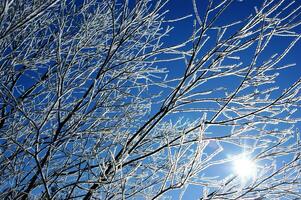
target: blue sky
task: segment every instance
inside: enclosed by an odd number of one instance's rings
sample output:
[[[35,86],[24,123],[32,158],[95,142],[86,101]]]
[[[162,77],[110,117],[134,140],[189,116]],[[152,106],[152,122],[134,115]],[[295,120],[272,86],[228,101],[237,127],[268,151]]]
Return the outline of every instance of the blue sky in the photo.
[[[192,32],[193,22],[195,18],[193,11],[192,0],[170,0],[166,7],[169,11],[166,16],[166,19],[172,19],[186,16],[192,14],[193,16],[183,20],[173,23],[174,28],[170,35],[170,37],[166,38],[167,44],[174,44],[178,42],[182,42],[186,39],[191,36]],[[233,3],[233,4],[228,11],[226,11],[219,21],[223,23],[232,22],[236,20],[239,20],[251,14],[254,14],[255,9],[254,8],[255,6],[260,7],[262,0],[246,0],[243,2],[237,1]],[[284,70],[283,74],[282,74],[285,78],[279,80],[281,84],[286,85],[287,83],[297,79],[301,76],[301,71],[299,66],[301,65],[301,61],[299,52],[301,52],[301,42],[298,42],[291,51],[282,62],[297,63],[296,67],[292,68],[288,70]],[[282,48],[287,46],[287,41],[277,38],[274,42],[270,51],[271,54],[274,48]],[[298,0],[295,4],[295,8],[296,7],[301,4]],[[178,73],[174,71],[176,70],[171,70],[171,73]],[[202,7],[201,2],[197,6]],[[203,1],[205,3],[208,1]]]
[[[279,64],[287,64],[294,63],[297,65],[291,68],[282,70],[277,80],[276,84],[280,89],[277,94],[281,94],[282,90],[289,86],[301,77],[301,61],[300,57],[301,47],[301,42],[298,42],[291,51]],[[244,18],[251,14],[255,12],[254,6],[260,7],[262,1],[258,0],[247,0],[243,2],[236,1],[224,14],[217,23],[219,24],[223,24]],[[185,41],[191,35],[192,31],[194,16],[174,23],[173,22],[174,29],[166,40],[166,44],[173,44]],[[185,16],[193,13],[192,1],[177,0],[168,2],[167,7],[169,11],[166,17],[167,19],[171,19]],[[264,54],[265,56],[271,55],[279,50],[279,51],[283,51],[291,40],[283,38],[276,37],[271,43],[270,46]],[[176,62],[164,64],[170,71],[169,76],[172,77],[177,77],[182,76],[185,64],[180,61],[174,61]],[[201,187],[195,186],[189,186],[187,191],[184,196],[184,199],[198,199],[201,195],[202,192]],[[230,164],[227,166],[212,168],[206,172],[209,175],[227,175],[233,172]],[[222,155],[227,156],[235,155],[241,151],[241,149],[236,149],[232,146],[228,146],[228,151],[223,153]],[[226,88],[231,88],[236,83],[228,80],[223,80],[216,85],[223,84]],[[283,161],[288,161],[290,157],[284,157],[276,163],[280,163]],[[171,192],[172,196],[177,199],[179,192]],[[242,56],[244,58],[243,62],[247,61],[249,55],[246,54]],[[301,128],[300,123],[296,125],[296,130]],[[299,5],[301,5],[301,2],[296,2],[295,8]],[[203,9],[201,3],[199,3],[200,12]],[[192,117],[188,113],[182,117]],[[301,115],[301,110],[297,111],[297,115]],[[223,130],[217,128],[220,134]],[[295,31],[300,33],[300,29]],[[283,128],[281,124],[278,128]],[[225,128],[224,132],[229,131]],[[211,87],[215,87],[214,85],[208,86]],[[197,1],[200,2],[207,2],[205,1]]]
[[[166,46],[175,45],[188,39],[191,35],[193,31],[193,25],[195,17],[193,13],[192,0],[170,0],[164,8],[169,10],[165,17],[166,20],[171,20],[189,15],[193,16],[173,23],[164,23],[165,26],[169,25],[175,27],[163,41]],[[282,70],[275,85],[279,86],[279,90],[271,95],[274,97],[280,95],[282,91],[295,81],[301,77],[301,61],[300,57],[301,47],[300,41],[283,60],[279,64],[285,64],[296,63],[296,66],[291,68]],[[224,25],[244,18],[255,12],[254,6],[259,6],[262,0],[248,0],[242,1],[236,0],[233,4],[219,19],[216,23],[218,25]],[[224,87],[232,93],[240,83],[240,78],[233,77],[210,81],[197,88],[202,91],[210,91],[220,87]],[[168,75],[169,79],[182,77],[186,66],[183,60],[159,63],[159,67],[165,67],[169,70]],[[214,166],[204,171],[205,175],[210,176],[216,176],[226,177],[234,173],[232,163],[228,163],[221,166]],[[279,38],[275,37],[270,46],[260,59],[264,59],[278,51],[283,51],[291,40],[283,38]],[[181,118],[184,120],[192,121],[201,118],[202,112],[178,112],[180,113],[167,115],[162,121],[169,121],[174,122]],[[213,159],[221,159],[237,155],[243,152],[243,148],[227,143],[223,143],[224,151]],[[228,126],[212,126],[205,130],[206,136],[221,136],[229,134],[232,127]],[[197,199],[202,196],[202,187],[189,185],[184,195],[184,199]],[[240,59],[246,66],[250,61],[254,49],[253,46],[250,50],[244,51]],[[21,85],[27,88],[32,85],[32,78],[38,74],[33,72],[32,77],[21,77],[19,81]],[[151,114],[147,113],[141,121],[132,123],[142,123],[150,117],[152,113],[156,113],[162,104],[157,104],[152,107]],[[209,154],[219,147],[217,142],[211,142],[206,149],[205,153]],[[190,105],[189,108],[200,107],[212,107],[217,106],[217,103],[213,104],[207,103],[201,103],[197,105]],[[214,44],[214,36],[213,40],[209,40],[208,45],[203,48],[200,56],[204,55]],[[206,0],[199,0],[198,7],[200,14],[204,12]],[[282,129],[287,127],[284,123],[279,125],[266,127],[267,130],[272,130],[277,128]],[[282,161],[288,161],[292,158],[289,156],[278,158],[277,164],[281,164]],[[169,89],[160,88],[163,93],[162,99],[168,95],[171,90]],[[175,190],[170,193],[174,199],[178,199],[179,191]],[[159,91],[151,87],[149,93],[154,94]],[[247,139],[240,142],[251,144],[255,142]],[[217,92],[210,97],[217,97],[224,94]],[[215,111],[208,113],[209,119],[217,112]],[[299,109],[295,114],[301,117],[301,112]],[[188,44],[183,50],[189,49],[192,44]],[[300,122],[294,129],[301,128]],[[81,90],[87,90],[84,88],[78,88],[74,91]],[[301,5],[299,0],[294,7]],[[216,120],[222,120],[226,118],[220,117]],[[272,163],[269,161],[264,161],[267,163],[259,163],[261,164]],[[83,126],[82,129],[85,129],[89,126]],[[35,191],[40,193],[40,188]],[[135,124],[137,128],[141,124]],[[88,86],[92,82],[87,82]],[[293,143],[291,139],[288,143]],[[78,93],[73,95],[77,97]],[[221,106],[215,108],[218,110]],[[247,131],[246,134],[252,134]],[[131,3],[135,1],[130,0]],[[178,134],[180,132],[174,131]],[[154,136],[150,134],[150,137]],[[76,1],[81,2],[82,0]]]

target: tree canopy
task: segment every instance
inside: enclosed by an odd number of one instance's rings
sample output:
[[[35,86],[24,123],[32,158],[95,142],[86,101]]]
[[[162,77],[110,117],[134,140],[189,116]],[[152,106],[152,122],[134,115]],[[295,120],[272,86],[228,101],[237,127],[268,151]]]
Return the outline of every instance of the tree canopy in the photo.
[[[300,125],[301,81],[300,74],[288,78],[288,74],[298,67],[286,57],[292,53],[297,54],[294,48],[300,40],[301,2],[290,0],[268,0],[257,2],[242,15],[238,12],[241,5],[248,5],[252,0],[239,1],[227,0],[186,1],[191,5],[190,15],[180,16],[168,12],[168,8],[174,6],[171,12],[181,8],[178,1],[152,0],[5,0],[0,3],[0,199],[9,199],[195,199],[296,199],[301,198],[301,170]],[[188,19],[190,24],[189,31],[180,26]]]

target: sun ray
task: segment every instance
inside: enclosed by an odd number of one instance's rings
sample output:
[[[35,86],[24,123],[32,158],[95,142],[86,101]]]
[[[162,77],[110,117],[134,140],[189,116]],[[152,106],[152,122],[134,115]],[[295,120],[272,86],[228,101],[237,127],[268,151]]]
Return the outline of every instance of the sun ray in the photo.
[[[243,181],[245,181],[250,179],[256,177],[257,170],[257,166],[255,162],[250,159],[246,156],[244,155],[240,155],[235,159],[233,163],[234,167],[234,171],[237,176]]]

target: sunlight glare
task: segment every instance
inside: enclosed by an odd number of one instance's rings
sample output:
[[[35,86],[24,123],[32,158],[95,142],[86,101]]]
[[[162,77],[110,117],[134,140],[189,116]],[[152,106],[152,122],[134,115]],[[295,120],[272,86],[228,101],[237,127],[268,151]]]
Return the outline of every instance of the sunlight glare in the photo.
[[[244,156],[240,157],[238,157],[238,158],[234,160],[234,171],[243,181],[247,180],[256,176],[257,167],[254,161],[251,160]]]

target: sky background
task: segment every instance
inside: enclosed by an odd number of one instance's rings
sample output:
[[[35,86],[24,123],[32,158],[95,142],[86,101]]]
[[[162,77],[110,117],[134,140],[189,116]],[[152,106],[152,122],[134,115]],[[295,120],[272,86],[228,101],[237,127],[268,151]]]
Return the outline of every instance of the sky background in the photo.
[[[173,19],[186,16],[192,14],[193,16],[183,20],[173,23],[174,28],[171,33],[169,38],[166,38],[166,44],[175,44],[178,42],[182,42],[191,36],[192,32],[193,22],[195,18],[193,11],[192,0],[172,0],[165,6],[169,11],[166,16],[166,19]],[[237,1],[233,3],[229,10],[225,12],[220,19],[219,22],[225,24],[228,22],[231,22],[242,19],[250,15],[255,13],[254,6],[260,7],[262,0],[246,0],[242,2],[237,0]],[[279,78],[280,83],[284,85],[291,83],[296,80],[301,76],[300,64],[301,66],[301,42],[298,42],[293,48],[291,52],[283,59],[282,63],[296,63],[296,67],[283,71],[282,75],[284,78]],[[279,48],[284,49],[287,45],[287,41],[282,38],[275,39],[268,53],[273,53],[273,48]],[[205,0],[203,1],[197,1],[200,14],[204,7],[201,2],[208,2]],[[294,6],[296,7],[301,5],[301,1],[297,1]],[[176,70],[172,70],[169,72],[177,74]],[[182,67],[180,63],[178,68]]]
[[[170,11],[166,14],[166,20],[171,20],[192,14],[193,16],[170,24],[166,23],[165,26],[170,25],[175,27],[163,41],[166,45],[175,45],[188,39],[191,35],[193,31],[194,15],[193,13],[192,0],[170,0],[164,8]],[[280,75],[277,79],[277,84],[280,88],[278,95],[282,90],[290,85],[301,77],[301,41],[299,41],[287,56],[281,61],[280,65],[285,64],[296,63],[296,66],[292,68],[282,70]],[[262,0],[246,0],[242,2],[237,0],[233,4],[220,18],[216,23],[224,25],[246,17],[255,12],[254,6],[260,7]],[[168,75],[170,79],[180,77],[182,76],[185,69],[185,64],[182,60],[177,61],[162,63],[162,67],[166,67],[169,71]],[[226,165],[213,167],[206,171],[206,175],[211,176],[227,176],[234,172],[231,162]],[[275,38],[265,53],[266,56],[273,54],[278,50],[281,52],[287,47],[289,40],[281,38]],[[210,90],[222,86],[226,87],[231,91],[233,91],[239,82],[237,79],[223,79],[218,82],[215,82],[209,85],[206,89]],[[202,191],[200,186],[195,186],[189,185],[182,199],[192,200],[200,198],[202,195]],[[219,155],[218,158],[236,155],[241,153],[241,149],[233,146],[224,144],[226,151]],[[192,113],[180,113],[180,114],[165,118],[164,120],[172,120],[180,116],[191,120],[199,118],[201,117]],[[228,133],[231,127],[226,127],[220,128],[216,129],[205,130],[215,132],[220,135]],[[200,14],[204,11],[207,0],[197,0]],[[173,197],[173,199],[178,199],[180,192],[176,190],[170,193]],[[242,57],[242,62],[249,63],[248,58],[251,56],[246,53]],[[209,146],[213,149],[217,147],[214,143]],[[296,0],[298,1],[295,6],[301,5],[301,0]],[[23,80],[25,86],[30,83],[25,80]],[[155,109],[151,112],[155,113],[158,107],[154,107]],[[301,130],[301,125],[300,123],[296,125]],[[168,91],[162,95],[169,95]],[[296,112],[301,116],[301,111]],[[210,147],[207,151],[209,154]],[[154,93],[158,91],[150,91]],[[207,49],[204,49],[204,54]]]
[[[280,75],[277,79],[277,85],[282,89],[287,87],[301,77],[301,53],[301,41],[299,41],[279,64],[287,64],[294,63],[297,65],[291,68],[282,70]],[[217,23],[220,24],[226,24],[229,22],[233,22],[237,20],[243,19],[251,14],[255,13],[254,6],[260,7],[260,4],[264,1],[258,0],[247,0],[243,2],[239,1],[234,2],[233,4],[221,17]],[[184,41],[192,35],[194,15],[192,17],[173,23],[174,28],[169,37],[165,39],[166,44],[170,45],[179,43]],[[166,15],[166,19],[172,19],[186,16],[194,13],[193,12],[192,1],[188,0],[171,0],[166,7],[170,12]],[[271,42],[270,46],[264,54],[266,56],[274,54],[278,49],[280,53],[286,48],[290,40],[276,37]],[[163,65],[168,68],[170,72],[169,74],[170,78],[178,77],[182,75],[185,66],[183,61],[177,61]],[[207,175],[218,175],[227,176],[231,173],[233,173],[233,167],[229,162],[229,166],[218,167],[214,167],[207,171],[206,170]],[[199,199],[202,195],[201,187],[190,185],[184,195],[184,199]],[[223,155],[228,156],[235,155],[241,151],[232,147],[231,145]],[[204,10],[204,6],[200,2],[204,3],[208,1],[197,1],[200,14]],[[222,82],[225,87],[229,88],[233,87],[233,82],[228,82],[224,80]],[[177,200],[180,193],[177,190],[170,193]],[[301,1],[298,1],[295,5],[295,7],[301,5]],[[243,55],[241,59],[248,58],[248,55]],[[301,116],[300,110],[296,113]],[[296,126],[301,129],[300,123]],[[247,59],[242,61],[246,63]],[[283,91],[279,90],[279,94]],[[216,86],[212,85],[213,89]],[[185,117],[190,116],[186,114]],[[298,31],[300,32],[300,27]]]

